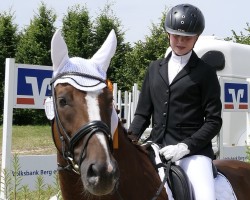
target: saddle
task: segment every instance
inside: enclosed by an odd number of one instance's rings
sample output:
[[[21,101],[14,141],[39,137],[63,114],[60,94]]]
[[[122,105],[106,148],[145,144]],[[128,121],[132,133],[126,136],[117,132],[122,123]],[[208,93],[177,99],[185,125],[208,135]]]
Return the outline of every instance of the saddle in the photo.
[[[186,174],[181,167],[171,162],[169,162],[164,165],[166,165],[165,172],[166,180],[170,189],[171,189],[173,196],[174,199],[177,200],[191,200],[193,199],[192,194],[192,190],[191,185],[188,178]],[[167,168],[169,168],[169,171],[167,171]]]
[[[186,174],[183,169],[179,166],[169,161],[168,162],[163,160],[162,158],[163,163],[156,164],[155,159],[155,153],[153,148],[152,148],[151,145],[147,146],[147,150],[149,151],[150,159],[155,167],[156,171],[158,171],[158,168],[163,167],[165,172],[165,176],[163,182],[163,184],[168,183],[168,185],[172,192],[173,198],[176,200],[193,200],[192,190],[190,182]]]

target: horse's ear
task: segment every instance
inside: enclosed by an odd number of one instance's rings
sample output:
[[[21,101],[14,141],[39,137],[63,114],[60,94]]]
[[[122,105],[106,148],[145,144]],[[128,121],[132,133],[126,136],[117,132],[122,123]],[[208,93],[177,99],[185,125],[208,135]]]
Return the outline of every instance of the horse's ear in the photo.
[[[54,75],[56,75],[59,70],[66,64],[69,59],[68,53],[68,49],[66,44],[61,34],[61,31],[58,29],[54,34],[52,39],[51,42],[51,59],[52,59]]]
[[[114,29],[113,31],[112,29],[107,38],[99,50],[95,53],[91,59],[92,60],[106,73],[109,66],[111,59],[114,55],[116,50],[117,42],[116,35]]]

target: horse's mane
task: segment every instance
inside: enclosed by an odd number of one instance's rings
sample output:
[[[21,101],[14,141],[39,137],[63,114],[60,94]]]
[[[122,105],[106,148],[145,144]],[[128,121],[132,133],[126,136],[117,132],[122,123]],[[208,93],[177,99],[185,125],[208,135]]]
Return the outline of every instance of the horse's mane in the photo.
[[[128,137],[128,132],[126,128],[125,129],[124,124],[122,120],[120,119],[119,118],[118,125],[119,126],[120,126],[124,135],[126,140],[128,140],[136,149],[144,154],[149,157],[149,146],[151,145],[143,145],[143,146],[138,142],[132,142]]]

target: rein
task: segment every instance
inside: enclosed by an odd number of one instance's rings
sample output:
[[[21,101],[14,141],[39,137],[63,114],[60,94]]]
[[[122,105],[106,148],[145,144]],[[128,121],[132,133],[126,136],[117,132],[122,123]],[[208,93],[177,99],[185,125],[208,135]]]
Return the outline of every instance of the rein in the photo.
[[[155,195],[152,199],[152,200],[156,200],[159,196],[164,187],[165,183],[166,183],[169,176],[170,169],[171,165],[171,161],[169,161],[165,164],[166,163],[161,163],[156,166],[157,168],[164,167],[165,169],[165,173],[164,178]]]
[[[100,132],[104,133],[104,134],[108,140],[111,151],[113,151],[112,137],[111,134],[110,129],[104,122],[100,121],[92,121],[84,125],[73,134],[73,138],[72,136],[71,138],[65,129],[62,124],[59,116],[56,102],[56,98],[54,86],[54,83],[56,80],[68,75],[73,76],[80,76],[93,79],[98,80],[105,83],[105,80],[101,79],[98,77],[90,75],[84,73],[72,72],[66,72],[68,73],[63,73],[59,74],[54,78],[50,82],[52,90],[53,103],[54,107],[55,119],[57,131],[58,134],[62,144],[62,149],[58,151],[62,154],[64,159],[67,161],[68,165],[64,167],[59,164],[58,165],[58,170],[64,170],[62,169],[71,170],[77,174],[80,175],[80,171],[79,171],[81,163],[82,163],[86,155],[85,154],[85,150],[87,146],[89,140],[92,136],[98,132]],[[82,149],[78,163],[74,161],[74,150],[75,146],[83,137],[83,149]],[[66,144],[65,138],[63,137],[66,137],[67,142],[68,146]],[[66,151],[66,146],[68,147]]]
[[[57,150],[62,154],[63,158],[67,161],[68,165],[67,166],[63,166],[58,163],[58,170],[67,170],[72,171],[79,175],[80,175],[80,168],[81,164],[85,158],[85,150],[87,146],[89,140],[92,136],[98,132],[102,132],[108,140],[110,149],[113,153],[113,145],[112,136],[109,128],[104,122],[100,121],[92,121],[84,125],[73,134],[73,137],[70,137],[62,124],[59,116],[56,102],[56,98],[54,86],[54,82],[58,79],[62,78],[64,76],[81,76],[87,78],[94,79],[100,81],[100,83],[106,83],[106,81],[98,77],[83,73],[73,72],[67,72],[63,73],[59,73],[56,77],[52,79],[50,83],[52,92],[53,102],[57,132],[61,141],[62,145],[61,151],[56,145]],[[156,167],[163,167],[166,169],[164,179],[158,189],[155,195],[151,200],[156,200],[159,196],[167,180],[169,174],[170,164],[162,164],[163,165]],[[78,164],[74,159],[74,149],[76,145],[83,137],[83,148],[80,154],[80,158]],[[117,193],[119,200],[124,200],[119,192],[117,186],[114,192]],[[53,140],[54,138],[54,132],[53,134]],[[65,136],[67,141],[65,141]],[[67,147],[66,142],[68,145]],[[53,128],[52,131],[53,133]]]

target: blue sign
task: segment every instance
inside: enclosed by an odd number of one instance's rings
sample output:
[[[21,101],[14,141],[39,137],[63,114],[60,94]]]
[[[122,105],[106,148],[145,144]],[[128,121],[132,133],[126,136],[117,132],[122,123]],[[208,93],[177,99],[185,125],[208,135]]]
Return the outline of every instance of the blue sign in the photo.
[[[248,95],[248,84],[246,83],[225,83],[224,88],[224,108],[227,109],[244,109],[242,110],[248,109],[249,98]]]
[[[51,89],[49,84],[53,73],[52,68],[50,69],[52,70],[45,69],[35,68],[37,67],[29,68],[29,65],[27,68],[22,68],[20,66],[17,70],[17,93],[16,104],[19,105],[32,105],[38,108],[43,108],[44,101],[46,97],[51,95]]]

